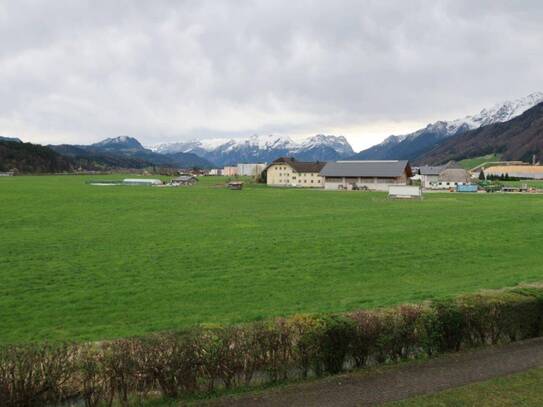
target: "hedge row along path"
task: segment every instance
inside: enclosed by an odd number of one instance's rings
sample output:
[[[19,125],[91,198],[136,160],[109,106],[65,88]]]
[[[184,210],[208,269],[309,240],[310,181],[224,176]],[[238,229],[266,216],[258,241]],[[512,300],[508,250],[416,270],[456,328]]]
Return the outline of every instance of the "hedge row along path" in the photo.
[[[228,397],[202,404],[209,407],[228,406],[253,406],[257,407],[270,406],[317,406],[344,407],[374,405],[392,401],[401,400],[418,395],[435,393],[447,389],[486,380],[543,366],[543,338],[537,338],[500,346],[496,346],[445,355],[422,363],[409,363],[393,368],[383,368],[370,371],[345,374],[307,383],[292,385],[278,389],[269,390],[262,393],[233,397]]]

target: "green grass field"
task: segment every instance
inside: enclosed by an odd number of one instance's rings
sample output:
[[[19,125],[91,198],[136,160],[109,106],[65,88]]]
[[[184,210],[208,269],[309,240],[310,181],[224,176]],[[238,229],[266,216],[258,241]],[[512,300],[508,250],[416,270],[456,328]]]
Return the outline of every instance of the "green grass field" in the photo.
[[[424,201],[387,201],[385,194],[375,193],[285,189],[251,186],[237,192],[214,186],[224,180],[209,177],[193,188],[103,187],[86,185],[87,176],[45,176],[41,177],[12,177],[0,179],[0,327],[0,342],[73,339],[93,340],[140,334],[157,330],[180,329],[198,324],[233,323],[296,313],[342,311],[410,302],[543,279],[543,195],[428,194]]]
[[[521,180],[519,181],[498,181],[501,183],[505,185],[512,186],[518,186],[527,185],[527,186],[532,188],[543,189],[543,180]]]
[[[543,369],[534,369],[523,373],[516,374],[441,392],[434,395],[415,397],[404,401],[386,404],[386,406],[393,407],[454,407],[483,406],[502,407],[511,406],[538,407],[543,405],[543,393],[541,389],[543,385]]]
[[[501,160],[501,159],[500,155],[492,154],[488,154],[488,155],[472,158],[470,158],[459,161],[459,165],[463,168],[469,170],[481,164],[488,162],[496,162]]]

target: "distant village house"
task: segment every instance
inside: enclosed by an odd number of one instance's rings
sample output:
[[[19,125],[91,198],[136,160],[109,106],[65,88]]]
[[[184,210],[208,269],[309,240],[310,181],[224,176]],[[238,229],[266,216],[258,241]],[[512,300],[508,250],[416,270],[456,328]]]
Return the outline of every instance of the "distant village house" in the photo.
[[[471,176],[468,171],[460,168],[450,168],[441,172],[438,179],[438,183],[433,187],[440,189],[447,189],[454,188],[458,186],[467,185],[471,184]]]
[[[463,185],[468,185],[472,183],[472,177],[470,173],[464,169],[460,168],[456,162],[451,162],[440,166],[421,166],[418,171],[418,176],[421,182],[421,186],[426,189],[448,189]]]
[[[266,163],[243,163],[237,165],[238,173],[239,176],[245,176],[256,177],[260,176],[260,175],[266,167]]]
[[[238,167],[236,166],[225,166],[222,171],[222,175],[225,176],[237,176],[238,174]]]

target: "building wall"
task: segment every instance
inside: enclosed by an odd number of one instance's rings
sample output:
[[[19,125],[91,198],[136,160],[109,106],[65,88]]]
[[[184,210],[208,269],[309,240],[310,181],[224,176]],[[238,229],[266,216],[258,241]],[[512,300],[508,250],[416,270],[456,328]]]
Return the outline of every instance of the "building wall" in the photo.
[[[243,176],[259,176],[266,167],[266,164],[239,164],[237,165],[238,171],[238,175]]]
[[[451,188],[455,189],[459,185],[470,185],[470,183],[459,182],[455,182],[449,181],[450,182],[440,181],[435,181],[437,182],[433,183],[431,188],[436,189],[449,189]]]
[[[330,190],[347,190],[352,189],[352,185],[354,184],[358,187],[365,187],[370,190],[379,191],[388,191],[389,185],[407,185],[408,183],[407,177],[404,173],[403,177],[389,178],[371,177],[367,178],[361,177],[325,177],[325,189]]]
[[[319,173],[299,173],[287,164],[285,163],[277,163],[269,166],[267,172],[267,185],[276,186],[285,186],[322,188],[324,183],[323,177],[320,176]]]
[[[233,166],[227,166],[226,168],[225,166],[222,172],[222,175],[227,176],[234,176],[238,175],[238,168]]]
[[[439,176],[437,175],[421,175],[421,186],[424,188],[432,188],[432,184],[438,182]]]

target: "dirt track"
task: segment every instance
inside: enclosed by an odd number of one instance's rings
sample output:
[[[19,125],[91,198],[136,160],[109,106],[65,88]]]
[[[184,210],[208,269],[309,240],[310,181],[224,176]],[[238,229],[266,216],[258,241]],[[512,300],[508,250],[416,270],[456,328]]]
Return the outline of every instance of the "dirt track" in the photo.
[[[339,407],[373,405],[395,400],[405,399],[416,395],[433,393],[446,389],[527,370],[536,367],[543,367],[543,337],[513,344],[448,355],[422,363],[408,363],[395,368],[387,368],[341,375],[307,383],[292,385],[255,394],[224,398],[203,404],[207,406],[330,406]]]

